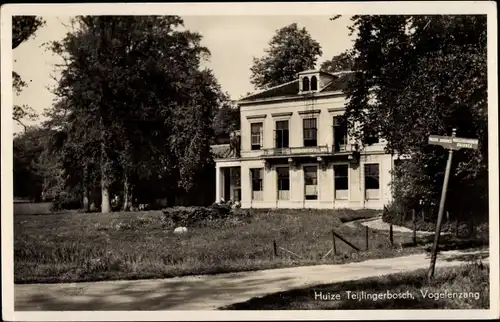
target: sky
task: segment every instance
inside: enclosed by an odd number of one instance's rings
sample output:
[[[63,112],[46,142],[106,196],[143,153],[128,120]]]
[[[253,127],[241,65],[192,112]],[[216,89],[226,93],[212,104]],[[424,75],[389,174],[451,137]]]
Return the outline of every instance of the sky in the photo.
[[[202,45],[206,46],[212,52],[206,66],[213,70],[223,90],[228,92],[232,99],[237,99],[254,90],[250,80],[250,69],[253,57],[261,57],[270,40],[278,29],[295,22],[301,27],[305,27],[314,39],[322,45],[323,56],[318,59],[317,68],[324,61],[329,59],[351,47],[354,39],[348,35],[349,18],[344,16],[334,21],[329,20],[330,16],[305,16],[183,16],[185,28],[200,33],[203,37]],[[19,95],[14,97],[14,104],[22,105],[27,104],[40,114],[46,109],[52,106],[54,97],[49,88],[56,86],[54,67],[60,60],[45,48],[44,44],[53,40],[61,40],[68,31],[67,25],[70,17],[43,16],[47,24],[37,31],[36,35],[16,48],[13,53],[13,68],[29,85]],[[14,132],[22,131],[21,125],[14,124]],[[42,115],[37,122],[24,122],[29,125],[38,123],[44,119]]]

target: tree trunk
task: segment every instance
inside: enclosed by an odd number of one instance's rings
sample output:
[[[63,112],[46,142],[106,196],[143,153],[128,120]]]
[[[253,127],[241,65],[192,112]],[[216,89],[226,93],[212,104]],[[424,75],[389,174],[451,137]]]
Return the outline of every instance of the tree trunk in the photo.
[[[129,186],[128,177],[125,171],[124,178],[124,182],[123,201],[124,199],[122,210],[125,211],[129,211],[130,207],[129,206]]]
[[[107,179],[104,173],[105,172],[103,169],[102,173],[101,184],[101,195],[102,199],[101,206],[101,213],[109,213],[111,208],[110,206],[109,189]]]
[[[109,181],[107,175],[107,165],[108,167],[106,152],[106,145],[104,141],[104,135],[101,144],[101,198],[102,196],[101,205],[101,213],[109,213],[111,208],[110,206],[109,189]]]
[[[88,167],[86,164],[83,170],[83,207],[85,212],[90,212],[89,192],[88,175]]]

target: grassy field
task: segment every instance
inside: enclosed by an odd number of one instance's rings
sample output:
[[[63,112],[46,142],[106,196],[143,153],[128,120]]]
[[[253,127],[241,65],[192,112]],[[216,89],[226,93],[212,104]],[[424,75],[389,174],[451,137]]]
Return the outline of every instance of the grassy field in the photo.
[[[31,202],[23,202],[19,203],[14,203],[14,215],[29,215],[46,214],[50,214],[51,212],[51,202],[29,203]]]
[[[243,303],[234,304],[225,308],[227,310],[350,310],[393,309],[489,309],[489,267],[476,264],[468,264],[461,267],[437,269],[435,277],[429,285],[426,281],[426,270],[420,270],[410,273],[390,275],[335,284],[325,285],[273,294],[260,298],[256,298]],[[361,295],[362,300],[354,299],[352,295],[348,295],[348,291],[359,294],[363,291],[367,294],[381,293],[402,294],[409,294],[406,299],[381,299],[373,300]],[[320,293],[325,294],[339,294],[341,300],[316,300],[315,295]],[[452,295],[448,298],[436,298],[435,294],[444,294],[445,291]],[[458,293],[463,293],[462,298],[456,295]]]
[[[372,258],[391,257],[421,251],[424,246],[404,248],[391,246],[386,232],[369,231],[369,251],[365,250],[365,227],[351,228],[341,223],[350,220],[375,216],[379,212],[371,210],[354,211],[350,210],[286,210],[272,211],[254,210],[250,222],[228,222],[221,228],[193,228],[185,235],[179,236],[163,229],[161,211],[102,214],[57,214],[40,216],[30,215],[15,215],[14,220],[14,263],[16,283],[86,281],[120,279],[158,278],[197,274],[207,274],[315,264],[342,263]],[[322,258],[332,247],[332,229],[362,250],[358,253],[340,241],[336,241],[337,255]],[[279,249],[278,257],[274,258],[273,239],[279,246],[299,255],[294,256]],[[411,236],[395,234],[394,243],[402,244],[411,240]]]

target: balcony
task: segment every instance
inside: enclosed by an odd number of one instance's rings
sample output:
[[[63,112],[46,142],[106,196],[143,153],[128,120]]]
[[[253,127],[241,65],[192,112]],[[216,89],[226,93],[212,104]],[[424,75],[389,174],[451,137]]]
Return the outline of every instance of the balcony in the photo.
[[[340,155],[347,155],[358,150],[355,144],[346,144],[344,145],[334,145],[330,146],[326,145],[322,146],[306,147],[297,147],[277,148],[273,148],[263,149],[262,158],[275,158],[293,156],[326,156],[339,154]]]
[[[269,148],[263,150],[263,157],[279,157],[288,156],[317,155],[321,155],[330,154],[331,152],[328,146],[326,144],[325,146],[303,147],[298,147],[276,148]]]

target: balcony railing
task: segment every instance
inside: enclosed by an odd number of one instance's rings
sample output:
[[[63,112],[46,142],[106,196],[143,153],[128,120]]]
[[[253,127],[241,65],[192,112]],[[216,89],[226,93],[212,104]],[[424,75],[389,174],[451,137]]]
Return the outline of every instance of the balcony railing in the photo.
[[[325,146],[303,147],[297,147],[277,148],[263,149],[263,156],[277,156],[300,155],[306,155],[323,154],[332,152],[326,144]]]
[[[357,150],[354,144],[345,144],[343,145],[334,145],[330,146],[326,145],[322,146],[306,147],[297,147],[277,148],[273,148],[263,149],[263,156],[266,157],[291,156],[296,155],[315,155],[320,154],[322,155],[327,154],[331,154],[347,152],[353,152]]]

